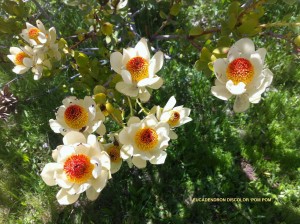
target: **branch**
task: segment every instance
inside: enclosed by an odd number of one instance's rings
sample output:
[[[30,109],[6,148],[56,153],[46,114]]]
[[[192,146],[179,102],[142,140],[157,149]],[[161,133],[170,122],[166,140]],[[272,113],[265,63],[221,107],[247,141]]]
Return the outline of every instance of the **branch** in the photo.
[[[94,37],[95,33],[95,31],[90,31],[92,32],[89,32],[85,34],[84,35],[83,39],[71,46],[70,49],[74,49],[75,48],[83,42],[86,41],[86,40],[91,38]]]

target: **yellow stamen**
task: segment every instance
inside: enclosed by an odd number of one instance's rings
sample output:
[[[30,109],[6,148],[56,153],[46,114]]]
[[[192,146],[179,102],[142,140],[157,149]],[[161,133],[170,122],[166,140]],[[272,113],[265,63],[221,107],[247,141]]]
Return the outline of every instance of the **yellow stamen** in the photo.
[[[94,168],[94,165],[90,163],[90,158],[87,156],[83,154],[75,154],[77,155],[72,155],[68,158],[67,159],[64,164],[64,171],[66,174],[68,178],[68,180],[74,183],[81,184],[87,182],[92,176],[92,172]]]
[[[180,120],[180,113],[176,111],[172,111],[171,114],[170,118],[169,118],[168,122],[171,127],[173,127],[177,125],[178,125],[178,124]]]
[[[121,159],[120,154],[120,147],[116,146],[112,145],[114,146],[109,147],[107,150],[108,155],[110,156],[111,162],[116,163],[120,162]]]
[[[65,122],[70,128],[75,129],[81,129],[85,127],[87,125],[88,121],[88,113],[86,109],[78,105],[71,105],[65,110],[64,117]]]
[[[24,65],[23,60],[25,57],[29,57],[25,52],[22,52],[18,53],[15,57],[15,64],[18,65]]]
[[[139,130],[138,130],[135,136],[135,142],[138,148],[143,151],[150,151],[154,149],[157,146],[158,142],[158,136],[155,130],[151,128],[144,128]]]
[[[235,85],[236,85],[240,82],[242,82],[246,84],[250,83],[253,79],[254,75],[254,70],[253,66],[250,61],[244,58],[238,58],[234,60],[228,65],[226,73],[229,80],[232,80]]]
[[[135,57],[129,60],[126,65],[126,69],[130,72],[131,76],[133,82],[136,83],[144,79],[149,77],[149,73],[148,70],[149,64],[146,59],[143,58],[138,56],[139,57]]]

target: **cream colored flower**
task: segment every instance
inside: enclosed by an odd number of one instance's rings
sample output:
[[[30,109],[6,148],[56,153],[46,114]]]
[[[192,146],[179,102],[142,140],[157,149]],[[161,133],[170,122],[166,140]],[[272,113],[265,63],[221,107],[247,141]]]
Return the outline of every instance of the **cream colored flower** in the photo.
[[[51,129],[56,133],[60,133],[64,135],[71,131],[77,131],[81,132],[85,134],[89,134],[95,131],[101,135],[105,134],[106,129],[103,123],[105,118],[100,109],[96,107],[96,103],[94,101],[90,96],[85,96],[84,100],[73,97],[68,97],[63,100],[63,104],[58,110],[56,114],[56,120],[52,119],[49,121]]]
[[[155,116],[152,114],[145,117],[142,121],[137,117],[131,117],[128,122],[128,127],[126,127],[120,132],[119,137],[120,143],[123,144],[121,151],[121,156],[124,160],[132,157],[132,163],[139,168],[146,168],[146,161],[149,160],[151,164],[164,164],[167,154],[165,151],[168,145],[169,139],[169,125],[166,123],[158,122]]]
[[[26,72],[30,69],[32,68],[34,62],[33,55],[33,49],[26,45],[24,48],[12,47],[10,47],[10,51],[11,55],[7,55],[7,56],[15,65],[15,66],[12,71],[17,74],[22,74]]]
[[[106,151],[110,158],[111,164],[111,173],[113,174],[117,172],[121,167],[122,163],[122,159],[120,155],[120,151],[121,147],[119,144],[114,143],[110,143],[108,144],[104,144],[104,150]]]
[[[122,76],[123,80],[116,85],[116,89],[120,92],[128,96],[133,97],[138,97],[141,101],[146,102],[150,99],[150,94],[146,88],[156,89],[160,88],[163,84],[163,80],[155,74],[163,67],[163,53],[160,51],[155,53],[155,54],[150,60],[150,53],[148,48],[146,39],[142,38],[134,48],[123,49],[123,55],[119,52],[115,52],[111,54],[110,59],[111,66],[114,71]]]
[[[191,111],[189,108],[185,108],[181,106],[174,107],[176,103],[176,99],[173,95],[168,101],[164,108],[162,110],[158,105],[156,108],[156,114],[157,118],[159,121],[168,123],[170,127],[170,133],[169,135],[171,139],[177,139],[177,135],[173,130],[173,129],[193,120],[189,116]]]
[[[235,112],[242,112],[248,109],[251,103],[257,103],[261,100],[261,95],[271,83],[273,78],[272,72],[268,69],[264,69],[264,61],[266,53],[266,49],[262,48],[255,51],[254,43],[249,38],[243,38],[235,43],[230,49],[226,58],[218,59],[214,63],[214,71],[216,75],[215,85],[211,89],[212,94],[222,100],[228,100],[233,95],[237,96],[233,108]]]
[[[89,200],[96,200],[102,190],[111,176],[110,173],[110,159],[107,153],[101,150],[102,146],[98,142],[95,135],[89,135],[87,139],[85,137],[82,133],[72,131],[65,135],[63,139],[64,145],[59,145],[55,151],[54,149],[52,155],[55,162],[46,164],[42,171],[41,176],[45,183],[50,186],[59,185],[61,188],[56,197],[60,205],[68,205],[77,201],[81,193],[85,191]]]
[[[129,0],[109,0],[107,4],[113,9],[119,10],[123,8],[127,5],[128,1]]]
[[[47,42],[48,34],[43,24],[40,20],[38,20],[36,21],[37,27],[27,22],[26,23],[26,29],[23,29],[21,34],[20,34],[23,39],[29,43],[34,46],[38,45],[42,45],[46,43]]]

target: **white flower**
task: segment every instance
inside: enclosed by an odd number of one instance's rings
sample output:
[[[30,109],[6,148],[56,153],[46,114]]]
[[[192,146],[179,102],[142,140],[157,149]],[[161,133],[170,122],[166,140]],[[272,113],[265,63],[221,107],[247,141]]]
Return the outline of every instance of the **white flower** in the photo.
[[[119,52],[115,52],[111,54],[110,59],[111,66],[114,71],[122,76],[123,80],[116,85],[116,89],[120,92],[128,96],[133,97],[138,97],[141,101],[146,102],[150,99],[150,94],[147,89],[148,88],[157,89],[161,87],[163,83],[163,80],[155,74],[163,67],[163,53],[160,51],[155,53],[155,54],[150,60],[150,53],[148,48],[146,39],[142,38],[134,48],[123,49],[123,55]]]
[[[111,143],[107,144],[104,144],[104,149],[107,153],[109,155],[111,163],[111,173],[113,174],[117,172],[120,168],[122,164],[122,159],[120,155],[120,152],[121,146],[117,144]]]
[[[7,55],[8,58],[16,65],[13,69],[12,71],[17,74],[22,74],[28,71],[33,65],[33,49],[26,45],[24,48],[12,47],[10,47],[10,51],[11,55]]]
[[[169,134],[171,139],[177,139],[177,134],[171,129],[173,129],[193,120],[189,116],[191,111],[189,108],[185,108],[181,106],[174,107],[176,103],[176,99],[173,95],[168,101],[164,108],[162,110],[158,105],[156,108],[156,115],[158,120],[162,122],[167,122],[170,126],[170,134]]]
[[[127,5],[128,1],[129,0],[109,0],[107,4],[113,9],[119,10],[123,8]]]
[[[128,127],[126,127],[120,132],[119,137],[120,143],[123,144],[121,151],[121,156],[124,160],[132,157],[132,163],[139,168],[146,168],[146,161],[149,160],[151,164],[164,164],[167,154],[165,151],[168,145],[169,137],[169,127],[168,123],[158,122],[155,116],[152,114],[145,117],[142,121],[137,117],[131,117],[128,122]]]
[[[82,133],[72,131],[65,135],[63,139],[64,145],[59,145],[55,151],[54,149],[52,155],[55,162],[46,164],[42,171],[41,176],[45,183],[50,186],[59,185],[61,188],[56,197],[60,205],[66,205],[71,204],[77,201],[81,193],[85,191],[89,200],[96,200],[102,190],[111,176],[110,173],[110,160],[108,154],[100,149],[102,147],[97,141],[96,136],[92,135],[88,136],[87,140]]]
[[[59,108],[56,114],[56,120],[52,119],[49,121],[51,129],[56,133],[60,133],[64,135],[70,131],[78,131],[87,134],[97,131],[100,135],[104,134],[106,130],[103,121],[105,120],[105,116],[102,113],[99,108],[96,107],[96,103],[94,101],[90,96],[85,96],[84,100],[73,97],[67,97],[62,101],[63,105]]]
[[[20,34],[23,39],[29,43],[34,46],[38,45],[42,45],[46,43],[47,41],[48,32],[46,30],[43,24],[40,20],[38,20],[36,21],[37,27],[27,22],[26,23],[26,29],[23,29],[21,34]]]
[[[249,38],[243,38],[235,43],[230,49],[226,58],[218,59],[214,62],[214,71],[216,75],[215,85],[211,89],[212,94],[222,100],[228,100],[233,95],[237,96],[233,108],[235,112],[242,112],[248,109],[251,103],[257,103],[261,100],[261,95],[271,83],[273,78],[272,72],[268,69],[264,69],[264,61],[266,53],[266,49],[262,48],[255,51],[254,43]]]

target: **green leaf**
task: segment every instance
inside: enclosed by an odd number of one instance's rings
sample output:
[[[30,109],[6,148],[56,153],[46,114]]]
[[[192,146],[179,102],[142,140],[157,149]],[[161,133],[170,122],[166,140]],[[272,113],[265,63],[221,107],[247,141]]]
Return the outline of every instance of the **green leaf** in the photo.
[[[202,34],[203,32],[203,28],[200,26],[196,26],[198,27],[192,27],[190,31],[189,30],[189,35],[192,36],[197,36]]]
[[[247,20],[243,21],[242,25],[239,28],[238,26],[238,31],[242,34],[250,35],[251,36],[257,34],[259,31],[260,33],[260,28],[258,28],[259,23],[257,18],[248,18]]]
[[[284,2],[290,5],[291,5],[295,4],[297,0],[284,0]]]
[[[181,3],[177,3],[173,5],[170,10],[170,14],[174,16],[177,16],[179,14],[181,7]]]
[[[203,47],[201,51],[200,60],[208,62],[210,61],[212,53],[205,47]]]
[[[239,13],[240,7],[240,3],[237,1],[233,1],[230,5],[228,9],[228,11],[229,15],[233,14],[234,15],[237,17]]]
[[[221,36],[218,41],[217,44],[218,47],[227,47],[231,46],[231,39],[227,36]]]
[[[201,61],[200,59],[196,61],[194,65],[195,69],[199,71],[200,71],[206,68],[207,66],[207,62],[203,61]]]
[[[300,47],[300,35],[299,35],[294,39],[294,43],[299,47]]]
[[[237,18],[235,14],[230,14],[227,21],[227,27],[231,30],[233,30],[237,22]]]
[[[97,87],[96,85],[93,91],[94,95],[101,93],[106,93],[106,88],[105,87],[101,85],[97,85]]]
[[[76,51],[74,57],[79,67],[87,67],[89,63],[89,59],[88,56],[81,52]]]
[[[167,17],[166,13],[165,13],[161,10],[159,13],[160,17],[163,19],[167,19]]]
[[[101,26],[101,30],[104,35],[110,36],[113,32],[113,25],[111,23],[107,22],[106,22]]]

